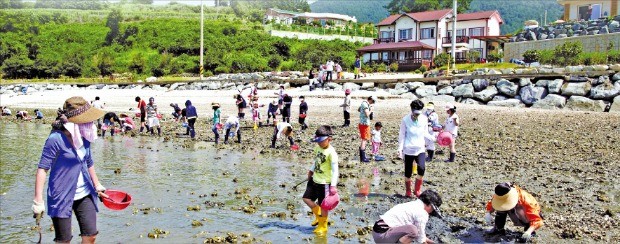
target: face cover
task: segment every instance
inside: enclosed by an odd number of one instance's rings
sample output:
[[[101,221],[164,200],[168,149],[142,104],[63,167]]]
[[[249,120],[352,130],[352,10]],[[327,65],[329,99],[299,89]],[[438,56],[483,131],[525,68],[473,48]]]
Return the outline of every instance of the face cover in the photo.
[[[72,137],[72,141],[75,148],[78,149],[82,147],[83,143],[82,138],[86,139],[87,141],[92,142],[97,138],[97,128],[93,122],[84,123],[80,124],[76,124],[68,122],[63,125],[70,133]]]

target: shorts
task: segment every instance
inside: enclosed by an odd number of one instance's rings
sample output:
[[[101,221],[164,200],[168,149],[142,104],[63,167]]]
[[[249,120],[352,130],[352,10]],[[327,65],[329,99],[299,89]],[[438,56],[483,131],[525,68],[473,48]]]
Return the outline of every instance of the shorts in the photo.
[[[358,126],[360,134],[360,138],[363,140],[370,140],[371,136],[371,132],[370,127],[369,125],[359,124]]]
[[[283,99],[279,99],[278,101],[278,105],[283,105]]]
[[[307,183],[306,190],[303,195],[303,198],[309,199],[312,201],[316,201],[318,205],[322,205],[321,204],[324,199],[329,188],[329,184],[319,184],[315,183],[311,178]]]
[[[148,118],[148,125],[149,127],[160,126],[160,123],[158,118],[154,117],[152,118]]]
[[[141,123],[146,122],[145,117],[146,119],[146,114],[144,113],[140,113],[140,119]]]
[[[115,124],[112,122],[108,119],[104,119],[103,124],[108,126],[112,126]]]
[[[73,201],[73,210],[78,222],[80,229],[80,236],[94,236],[98,234],[97,225],[96,226],[97,213],[94,201],[91,194],[81,199]],[[71,222],[71,218],[64,218],[52,217],[55,234],[54,242],[68,242],[72,240]]]
[[[181,116],[186,117],[186,109],[182,109],[181,112]]]

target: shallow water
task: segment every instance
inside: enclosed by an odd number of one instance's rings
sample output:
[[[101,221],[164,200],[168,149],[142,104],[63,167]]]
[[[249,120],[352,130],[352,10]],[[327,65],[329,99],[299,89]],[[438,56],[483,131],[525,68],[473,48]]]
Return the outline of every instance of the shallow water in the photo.
[[[315,237],[309,224],[312,219],[306,214],[309,210],[301,200],[305,184],[300,185],[297,192],[290,188],[305,177],[307,165],[293,155],[278,159],[259,156],[257,152],[237,152],[218,150],[203,142],[190,143],[190,148],[179,147],[172,143],[149,137],[124,137],[118,135],[112,138],[100,139],[93,145],[92,152],[99,178],[108,189],[118,189],[130,193],[134,199],[131,206],[121,211],[112,211],[99,204],[98,225],[100,233],[97,240],[102,243],[135,242],[197,243],[214,236],[226,236],[226,232],[234,232],[240,241],[249,239],[241,237],[241,233],[248,233],[259,242],[270,241],[275,243],[290,242],[298,243],[305,238],[313,238],[310,242],[341,241],[332,235],[338,230],[353,234],[363,211],[352,206],[357,200],[366,201],[351,194],[351,201],[339,205],[339,209],[347,209],[347,213],[330,216],[337,223],[329,229],[328,239]],[[0,189],[0,241],[5,242],[29,242],[38,239],[37,232],[30,228],[35,225],[30,208],[32,202],[35,169],[41,153],[41,149],[50,130],[50,125],[26,123],[0,123],[0,166],[2,170]],[[42,220],[43,244],[52,242],[54,234],[50,229],[51,219],[47,216]],[[252,214],[243,213],[240,208],[249,206],[247,198],[261,197],[263,204],[255,204],[257,211]],[[169,231],[169,235],[162,235],[164,239],[154,240],[147,237],[154,228]],[[204,201],[224,203],[223,207],[208,208]],[[79,229],[74,218],[73,228],[74,242],[78,240]],[[286,218],[268,217],[275,212],[286,212]],[[338,218],[344,215],[353,222],[353,227]],[[198,211],[188,211],[187,207],[197,205],[202,208]],[[235,190],[247,188],[247,194],[234,194]],[[202,222],[203,226],[192,227],[193,219]],[[348,241],[358,241],[358,236],[354,235]],[[120,175],[115,173],[115,169],[121,169]],[[218,196],[211,196],[216,191]]]

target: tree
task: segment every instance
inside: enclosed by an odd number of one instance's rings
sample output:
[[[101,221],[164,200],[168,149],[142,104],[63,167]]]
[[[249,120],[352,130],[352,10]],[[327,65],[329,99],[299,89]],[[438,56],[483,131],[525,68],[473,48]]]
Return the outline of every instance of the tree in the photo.
[[[421,12],[435,10],[452,8],[453,4],[453,0],[392,0],[385,8],[392,14],[397,14],[403,12]],[[473,0],[457,0],[457,12],[461,13],[466,11],[469,9],[470,5]]]
[[[454,60],[450,54],[446,53],[442,53],[438,55],[433,59],[433,64],[437,67],[441,67],[447,65],[450,61],[450,63],[454,63]]]
[[[109,50],[105,49],[104,49],[93,57],[93,63],[102,77],[105,77],[111,75],[113,71],[112,66],[113,68],[114,61],[113,63],[113,58]]]
[[[563,45],[557,46],[554,50],[554,54],[557,59],[557,63],[563,65],[573,65],[578,63],[579,56],[583,50],[583,45],[579,42],[565,42]]]
[[[535,63],[533,62],[538,62],[540,59],[540,54],[538,50],[528,50],[523,54],[524,62],[528,64]]]
[[[113,9],[108,16],[106,22],[106,26],[111,29],[110,30],[106,36],[105,41],[106,45],[110,45],[117,40],[118,37],[120,33],[120,28],[119,24],[122,19],[121,13],[119,9]]]
[[[146,4],[148,5],[153,4],[153,0],[133,0],[133,3],[136,4]]]

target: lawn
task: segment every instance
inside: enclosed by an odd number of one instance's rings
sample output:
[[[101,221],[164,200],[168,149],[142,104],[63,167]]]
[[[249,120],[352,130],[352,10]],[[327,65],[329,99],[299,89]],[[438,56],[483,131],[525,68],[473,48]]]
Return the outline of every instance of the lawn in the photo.
[[[467,63],[463,64],[457,64],[457,70],[463,70],[474,71],[478,69],[486,68],[491,69],[503,69],[512,68],[514,68],[512,69],[524,67],[522,66],[517,64],[511,63]],[[443,67],[439,68],[444,70],[448,67],[444,66],[441,66]]]

